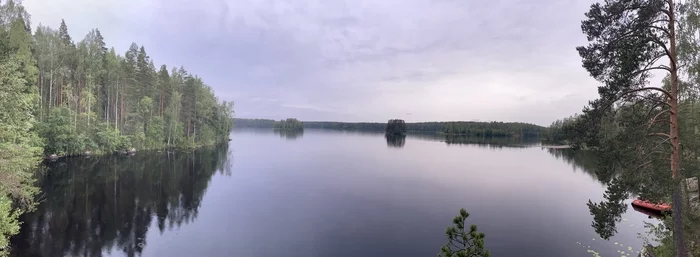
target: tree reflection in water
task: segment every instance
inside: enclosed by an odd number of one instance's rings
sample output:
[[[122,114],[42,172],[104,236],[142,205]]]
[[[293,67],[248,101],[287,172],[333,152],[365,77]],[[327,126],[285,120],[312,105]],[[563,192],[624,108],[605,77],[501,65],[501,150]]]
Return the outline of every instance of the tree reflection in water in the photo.
[[[140,152],[133,156],[116,155],[86,158],[71,158],[49,163],[44,175],[38,176],[42,192],[42,200],[36,211],[21,217],[24,223],[20,234],[13,238],[13,256],[102,256],[104,252],[122,251],[126,256],[138,256],[147,245],[146,235],[153,218],[157,219],[156,224],[161,233],[177,228],[195,220],[205,191],[213,175],[218,172],[223,175],[230,175],[232,165],[229,159],[228,143],[192,151],[158,152]]]
[[[404,147],[406,138],[406,135],[398,134],[385,134],[386,141],[388,147],[399,148],[400,148]]]
[[[273,130],[275,134],[277,134],[282,138],[284,138],[290,140],[296,140],[302,137],[303,137],[304,131],[305,130]]]

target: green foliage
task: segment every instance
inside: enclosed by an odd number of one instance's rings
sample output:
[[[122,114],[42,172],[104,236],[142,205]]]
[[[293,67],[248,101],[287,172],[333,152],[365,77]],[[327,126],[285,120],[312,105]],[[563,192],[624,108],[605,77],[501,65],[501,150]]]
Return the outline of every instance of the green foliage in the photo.
[[[407,131],[406,124],[404,120],[396,119],[392,119],[387,122],[385,134],[397,135],[404,135]]]
[[[19,216],[21,212],[16,209],[12,208],[12,199],[7,197],[6,195],[0,195],[0,254],[6,255],[9,250],[10,243],[9,240],[10,237],[19,233],[20,227]]]
[[[695,149],[686,147],[686,139],[689,146],[697,146],[696,120],[697,111],[694,107],[698,94],[697,82],[698,44],[697,40],[699,4],[695,1],[680,4],[664,0],[613,0],[592,4],[581,27],[589,42],[587,46],[577,47],[585,69],[603,85],[598,88],[600,98],[590,102],[584,110],[584,122],[574,126],[578,131],[568,135],[586,139],[588,144],[601,156],[596,172],[597,176],[609,185],[602,203],[589,203],[589,208],[594,217],[593,227],[605,239],[616,233],[615,225],[626,207],[623,202],[628,196],[633,196],[654,202],[671,202],[673,206],[672,223],[668,222],[673,232],[673,256],[687,256],[685,237],[693,236],[687,225],[689,221],[679,182],[685,177],[696,172],[700,162]],[[664,71],[667,76],[662,85],[650,85],[651,71]],[[681,75],[688,75],[691,83],[680,81]]]
[[[138,121],[142,124],[143,124],[143,129],[144,133],[147,131],[148,123],[152,115],[151,111],[153,103],[152,99],[150,97],[144,96],[139,102],[137,108]]]
[[[288,118],[285,120],[281,120],[273,123],[273,127],[274,129],[287,130],[303,130],[304,126],[301,121],[298,120],[294,118]]]
[[[34,37],[34,56],[38,61],[39,81],[31,80],[34,89],[38,89],[40,98],[38,110],[41,123],[46,123],[42,130],[42,135],[47,143],[44,153],[72,155],[81,154],[88,150],[98,153],[107,153],[130,148],[149,149],[176,147],[186,148],[212,144],[226,140],[232,127],[233,102],[219,101],[211,89],[201,78],[189,73],[182,67],[168,72],[167,66],[161,65],[158,71],[144,47],[133,43],[123,56],[108,48],[99,30],[93,28],[80,42],[74,43],[68,34],[68,26],[62,21],[58,31],[44,26],[38,27]],[[57,114],[55,108],[62,109]],[[58,124],[59,128],[51,128]],[[32,42],[31,34],[28,41]]]
[[[107,123],[100,123],[93,127],[92,135],[91,137],[96,145],[93,149],[98,150],[102,153],[112,153],[116,151],[126,149],[128,146],[127,138],[119,134],[119,131],[116,130]]]
[[[81,142],[73,124],[74,113],[70,109],[63,107],[59,107],[51,110],[44,122],[40,124],[40,134],[46,144],[44,148],[44,153],[52,153],[60,155],[66,155],[77,154],[84,150],[84,146]]]
[[[183,67],[168,74],[166,66],[161,66],[161,71],[156,73],[154,64],[143,47],[135,44],[122,56],[107,48],[103,37],[98,29],[90,30],[83,40],[74,44],[63,19],[58,30],[40,25],[32,36],[29,16],[19,1],[11,0],[0,1],[0,100],[0,175],[0,227],[0,247],[6,246],[7,237],[17,233],[16,216],[33,207],[33,197],[37,190],[32,186],[32,173],[43,150],[44,154],[77,155],[90,151],[94,153],[108,153],[129,148],[152,149],[168,147],[192,147],[219,142],[227,138],[232,127],[233,103],[218,100],[209,86],[198,77],[188,74]]]
[[[145,135],[146,139],[146,144],[145,149],[159,149],[164,146],[165,132],[165,125],[162,117],[155,117],[147,123],[147,127]],[[210,144],[213,142],[206,142],[206,144]]]
[[[9,238],[19,232],[19,215],[34,208],[34,196],[38,190],[33,185],[33,172],[39,160],[42,144],[37,134],[34,113],[39,101],[39,94],[34,86],[37,78],[36,61],[31,54],[32,38],[29,32],[29,15],[20,4],[10,0],[0,2],[0,175],[0,231],[0,256],[8,255]]]
[[[486,257],[490,256],[490,252],[485,247],[485,237],[484,233],[478,232],[476,224],[469,227],[469,231],[465,231],[465,220],[469,217],[469,213],[464,209],[460,209],[460,215],[455,216],[453,220],[454,226],[448,227],[446,233],[449,242],[442,246],[441,250],[438,254],[439,257]]]
[[[103,122],[94,123],[89,130],[79,134],[73,124],[74,112],[66,107],[57,107],[52,109],[40,125],[40,134],[46,143],[44,150],[44,154],[56,154],[60,156],[67,156],[80,155],[87,151],[91,151],[95,154],[110,153],[130,147],[126,138],[107,123]]]

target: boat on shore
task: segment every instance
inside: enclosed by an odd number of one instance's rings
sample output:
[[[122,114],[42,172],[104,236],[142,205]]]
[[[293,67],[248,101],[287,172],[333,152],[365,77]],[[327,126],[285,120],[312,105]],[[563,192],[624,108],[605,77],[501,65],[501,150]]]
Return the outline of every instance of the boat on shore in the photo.
[[[638,199],[637,199],[630,203],[634,206],[642,208],[659,212],[671,212],[672,208],[670,204],[664,203],[660,203],[656,204],[651,202]]]

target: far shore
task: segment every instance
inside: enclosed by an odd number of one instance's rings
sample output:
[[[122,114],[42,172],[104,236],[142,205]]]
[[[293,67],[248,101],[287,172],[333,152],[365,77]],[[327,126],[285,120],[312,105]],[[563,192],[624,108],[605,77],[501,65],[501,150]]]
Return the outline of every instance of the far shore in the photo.
[[[569,145],[542,145],[541,148],[546,149],[544,148],[551,149],[567,149],[572,147]]]

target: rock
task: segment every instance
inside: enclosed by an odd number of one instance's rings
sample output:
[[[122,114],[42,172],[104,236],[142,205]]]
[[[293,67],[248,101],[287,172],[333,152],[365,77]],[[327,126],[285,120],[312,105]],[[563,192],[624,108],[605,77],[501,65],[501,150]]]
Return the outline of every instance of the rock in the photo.
[[[88,150],[89,151],[86,151],[85,150],[84,155],[89,156],[93,153],[92,152]]]
[[[689,201],[690,207],[693,212],[700,212],[700,194],[696,192],[697,193],[689,193]]]
[[[47,158],[50,160],[57,160],[59,157],[55,154],[50,154],[52,155],[48,155]]]
[[[687,190],[690,192],[698,192],[698,178],[696,177],[692,177],[694,178],[687,178],[686,180]]]
[[[131,154],[136,152],[136,149],[134,148],[132,148],[127,152]]]

